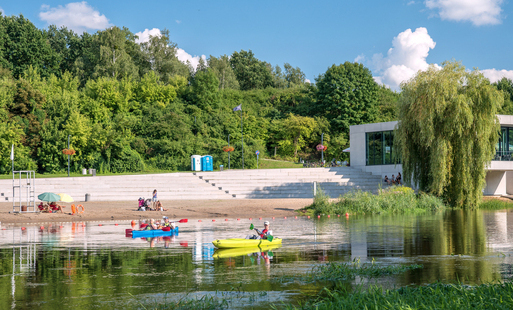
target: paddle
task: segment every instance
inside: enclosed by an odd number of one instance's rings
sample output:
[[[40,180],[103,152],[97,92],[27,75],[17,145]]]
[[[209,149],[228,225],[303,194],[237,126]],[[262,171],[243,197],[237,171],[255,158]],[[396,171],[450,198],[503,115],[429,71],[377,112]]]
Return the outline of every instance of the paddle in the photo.
[[[267,235],[267,240],[270,242],[272,242],[274,238],[272,235]],[[255,229],[254,228],[254,226],[251,222],[250,229],[251,230]],[[260,232],[258,230],[257,231],[260,235]]]

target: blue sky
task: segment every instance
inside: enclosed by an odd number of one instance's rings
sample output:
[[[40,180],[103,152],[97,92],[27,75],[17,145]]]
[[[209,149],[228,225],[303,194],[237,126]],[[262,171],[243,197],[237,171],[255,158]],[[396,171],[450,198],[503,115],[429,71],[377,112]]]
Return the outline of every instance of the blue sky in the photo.
[[[64,25],[80,33],[84,31],[92,33],[114,25],[121,27],[126,26],[143,40],[150,34],[158,34],[160,29],[169,29],[171,39],[180,48],[178,55],[181,60],[189,60],[194,63],[201,57],[218,56],[242,50],[252,50],[257,58],[282,67],[285,62],[302,69],[311,82],[333,64],[357,61],[362,63],[371,70],[376,80],[396,90],[401,81],[409,79],[419,70],[424,70],[430,64],[440,64],[446,60],[459,60],[469,69],[477,67],[493,82],[505,76],[513,80],[513,21],[511,1],[495,0],[353,1],[279,1],[188,1],[158,0],[136,1],[101,1],[93,0],[77,2],[46,0],[0,1],[0,10],[5,16],[22,14],[40,28],[46,28],[49,24]]]

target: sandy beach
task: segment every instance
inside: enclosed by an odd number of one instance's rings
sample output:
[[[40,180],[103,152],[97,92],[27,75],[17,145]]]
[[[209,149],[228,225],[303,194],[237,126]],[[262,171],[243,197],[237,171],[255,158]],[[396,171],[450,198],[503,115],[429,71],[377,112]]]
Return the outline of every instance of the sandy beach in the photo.
[[[80,221],[91,221],[134,220],[152,218],[160,218],[167,215],[170,219],[178,220],[183,218],[192,219],[214,219],[218,220],[242,218],[263,218],[289,216],[298,215],[295,211],[312,203],[312,199],[236,199],[232,200],[185,200],[161,201],[167,211],[137,211],[137,201],[81,202],[85,209],[85,213],[71,215],[71,203],[63,203],[65,213],[12,213],[12,203],[8,202],[0,203],[0,222],[4,224],[11,223],[34,223]]]

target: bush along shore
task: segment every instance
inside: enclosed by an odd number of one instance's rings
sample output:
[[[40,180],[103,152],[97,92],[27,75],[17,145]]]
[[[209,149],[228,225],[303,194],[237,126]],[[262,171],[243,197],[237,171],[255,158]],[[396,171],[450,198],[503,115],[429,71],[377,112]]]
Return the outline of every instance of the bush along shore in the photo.
[[[413,213],[420,213],[430,211],[440,211],[449,208],[442,199],[433,195],[425,193],[416,194],[412,188],[404,186],[394,186],[384,189],[380,189],[377,195],[370,192],[360,191],[352,191],[340,196],[338,200],[330,201],[330,198],[324,193],[320,187],[317,188],[317,193],[312,204],[298,211],[301,215],[341,214],[390,214]],[[513,201],[489,198],[479,203],[479,209],[488,210],[501,210],[513,208]]]
[[[388,188],[379,190],[379,194],[376,195],[369,192],[361,191],[352,191],[345,194],[335,201],[331,201],[319,187],[313,203],[313,204],[302,209],[299,212],[305,215],[334,214],[375,214],[398,213],[423,212],[430,211],[445,210],[447,207],[441,199],[435,196],[423,193],[419,194],[415,194],[414,190],[408,187],[402,186],[393,186]]]

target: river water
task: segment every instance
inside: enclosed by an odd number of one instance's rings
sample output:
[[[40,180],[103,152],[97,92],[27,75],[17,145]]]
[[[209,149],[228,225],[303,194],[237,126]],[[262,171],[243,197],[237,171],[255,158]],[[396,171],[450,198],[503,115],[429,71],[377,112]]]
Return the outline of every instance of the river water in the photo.
[[[438,281],[477,284],[511,278],[513,271],[513,211],[448,211],[418,215],[411,215],[314,218],[245,219],[213,222],[207,219],[180,224],[180,232],[178,236],[148,240],[125,237],[125,229],[131,228],[131,222],[76,222],[30,225],[2,225],[0,232],[0,309],[120,309],[153,308],[162,303],[170,303],[181,298],[200,298],[206,295],[225,301],[233,308],[258,308],[283,302],[294,302],[304,294],[314,293],[320,288],[314,283],[297,281],[293,278],[308,274],[315,265],[331,261],[349,262],[355,259],[384,265],[421,264],[425,267],[387,278],[381,283],[393,287],[428,284]],[[216,252],[211,242],[215,239],[243,237],[250,232],[249,225],[262,226],[263,220],[270,220],[274,235],[283,239],[283,246],[256,253],[244,253]]]

